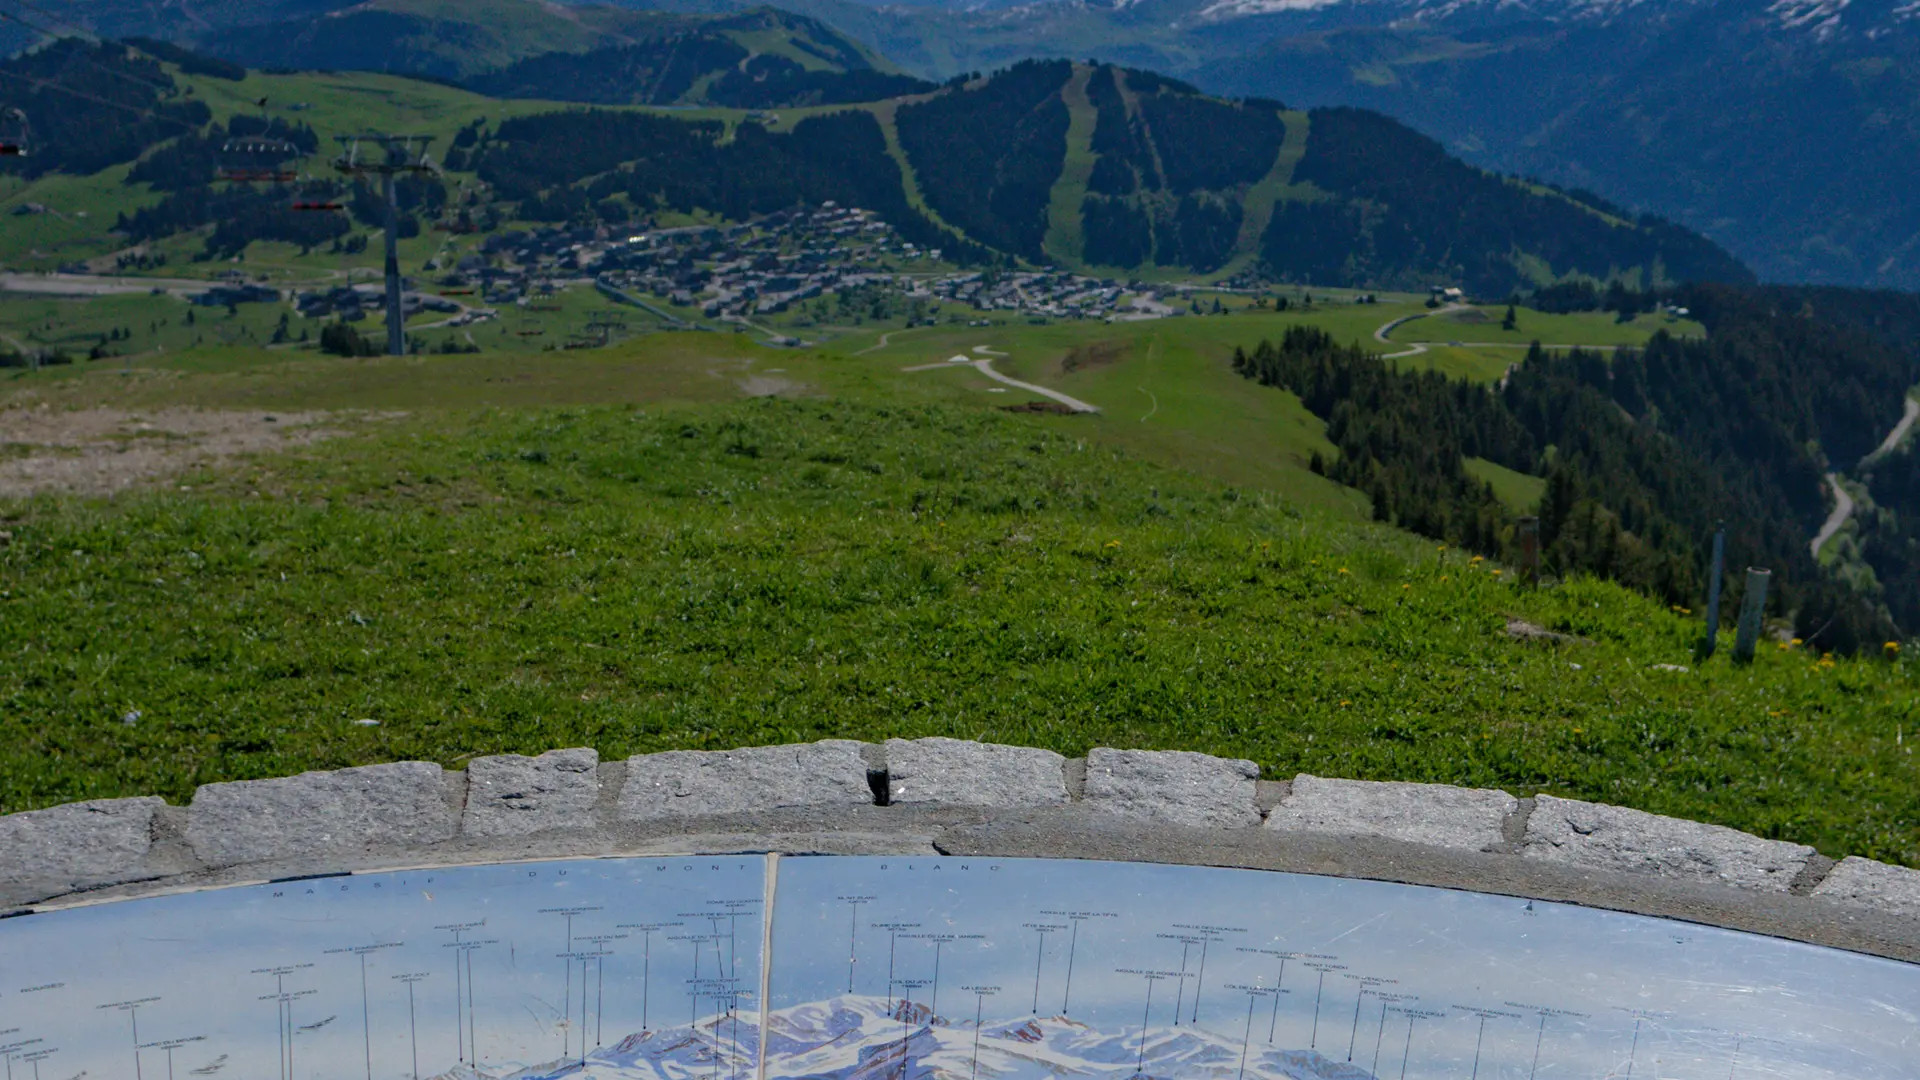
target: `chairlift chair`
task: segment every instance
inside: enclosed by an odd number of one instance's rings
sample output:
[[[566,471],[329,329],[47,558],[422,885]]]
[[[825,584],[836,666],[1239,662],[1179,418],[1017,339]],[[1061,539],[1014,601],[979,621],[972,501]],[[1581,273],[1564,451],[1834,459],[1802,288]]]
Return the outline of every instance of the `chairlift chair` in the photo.
[[[300,176],[290,164],[301,155],[298,148],[286,140],[261,138],[230,139],[221,146],[217,178],[231,183],[263,183],[282,184],[295,182]]]
[[[28,155],[31,141],[29,127],[26,114],[18,108],[10,108],[0,113],[0,157],[16,157]]]

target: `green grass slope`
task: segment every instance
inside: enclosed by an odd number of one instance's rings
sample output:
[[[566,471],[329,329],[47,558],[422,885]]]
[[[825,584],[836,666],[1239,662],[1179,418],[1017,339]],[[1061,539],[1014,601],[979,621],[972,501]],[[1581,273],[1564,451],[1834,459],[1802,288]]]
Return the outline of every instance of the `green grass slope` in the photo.
[[[619,36],[685,20],[678,17],[619,12],[614,16],[533,0],[369,0],[319,17],[305,16],[263,25],[226,27],[203,36],[197,44],[209,53],[252,66],[288,69],[367,70],[425,74],[441,78],[460,78],[546,52],[580,52]]]
[[[898,76],[898,69],[872,49],[817,20],[768,7],[710,16],[633,10],[617,6],[560,4],[546,0],[370,0],[335,12],[260,25],[230,27],[204,36],[199,44],[211,53],[258,68],[379,71],[455,80],[504,96],[611,102],[671,103],[682,98],[687,85],[702,85],[759,59],[763,64],[752,73],[764,79],[766,63],[797,74],[819,76],[863,72]],[[664,97],[645,90],[665,78],[677,91]]]
[[[1875,660],[1832,664],[1769,647],[1754,667],[1679,671],[1698,624],[1599,583],[1523,593],[1487,566],[1372,527],[1347,524],[1099,447],[1068,418],[1024,418],[955,407],[763,400],[740,404],[417,413],[310,452],[184,478],[189,491],[0,503],[12,542],[0,552],[0,810],[13,811],[75,798],[159,792],[181,800],[200,782],[416,757],[456,765],[478,754],[592,744],[605,755],[821,738],[945,735],[1047,746],[1071,755],[1096,745],[1173,747],[1253,758],[1269,772],[1444,782],[1600,799],[1812,843],[1827,852],[1919,863],[1920,776],[1901,734],[1914,721],[1912,684],[1903,667]],[[1562,649],[1516,642],[1502,631],[1511,615],[1592,640]]]
[[[1085,89],[1093,69],[1076,63],[1072,76],[1061,93],[1069,112],[1069,125],[1066,135],[1067,150],[1063,165],[1050,193],[1048,204],[1048,225],[1044,248],[1050,259],[1061,265],[1078,269],[1083,267],[1082,211],[1088,181],[1096,158],[1091,145],[1096,118]]]

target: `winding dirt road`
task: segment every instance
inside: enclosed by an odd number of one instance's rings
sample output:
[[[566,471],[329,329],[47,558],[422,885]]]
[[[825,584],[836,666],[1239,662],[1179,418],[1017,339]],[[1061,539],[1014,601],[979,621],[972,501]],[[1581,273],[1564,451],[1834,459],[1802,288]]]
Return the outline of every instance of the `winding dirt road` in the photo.
[[[849,355],[857,356],[864,355],[886,347],[890,344],[892,337],[897,334],[909,333],[918,327],[910,327],[899,330],[893,330],[883,333],[875,343]]]
[[[1868,464],[1891,452],[1899,446],[1920,417],[1920,400],[1910,396],[1905,400],[1903,418],[1892,430],[1875,451],[1862,460],[1862,464]]]
[[[1829,472],[1825,479],[1835,498],[1835,506],[1811,542],[1811,550],[1816,559],[1825,544],[1844,527],[1855,511],[1857,504],[1841,483],[1841,474]],[[1920,419],[1920,399],[1909,397],[1904,400],[1903,416],[1876,450],[1861,460],[1861,465],[1867,465],[1897,448]]]
[[[1054,401],[1077,413],[1097,413],[1101,410],[1097,406],[1043,386],[1018,380],[999,372],[992,367],[992,358],[987,356],[973,358],[962,355],[951,358],[947,361],[909,367],[901,370],[908,372],[942,369],[964,365],[972,367],[988,378],[1000,383],[1036,394]],[[987,352],[986,347],[978,347],[978,351]]]
[[[1839,473],[1827,473],[1825,479],[1835,498],[1835,506],[1811,542],[1811,552],[1817,558],[1822,548],[1849,520],[1855,509],[1855,502],[1845,489]]]

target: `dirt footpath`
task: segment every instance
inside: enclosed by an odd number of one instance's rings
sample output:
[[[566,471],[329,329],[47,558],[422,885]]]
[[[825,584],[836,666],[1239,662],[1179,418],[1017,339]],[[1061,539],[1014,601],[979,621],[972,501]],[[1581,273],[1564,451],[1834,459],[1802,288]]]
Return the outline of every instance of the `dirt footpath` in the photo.
[[[188,468],[251,454],[302,446],[346,434],[345,430],[323,426],[335,419],[328,414],[167,408],[135,411],[108,409],[59,410],[42,405],[34,408],[0,408],[0,498],[18,498],[40,493],[110,494],[167,478]]]

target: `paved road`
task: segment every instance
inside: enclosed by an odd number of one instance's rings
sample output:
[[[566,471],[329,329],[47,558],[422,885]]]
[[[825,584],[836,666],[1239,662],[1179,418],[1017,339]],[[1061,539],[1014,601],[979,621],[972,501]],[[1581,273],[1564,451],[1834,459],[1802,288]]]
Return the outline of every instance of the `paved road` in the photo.
[[[48,295],[87,296],[145,293],[158,289],[169,292],[203,292],[217,283],[203,280],[52,274],[30,274],[8,273],[0,275],[0,292],[29,293]]]
[[[1444,313],[1463,309],[1467,305],[1451,305],[1428,312],[1424,311],[1398,317],[1384,324],[1375,331],[1374,336],[1381,343],[1393,344],[1388,335],[1400,326],[1413,321]],[[1384,354],[1382,359],[1395,359],[1419,355],[1428,351],[1428,345],[1420,343],[1409,343],[1411,347],[1399,352]]]
[[[1398,317],[1382,325],[1373,333],[1376,340],[1388,344],[1403,344],[1390,341],[1389,334],[1402,325],[1421,319],[1469,309],[1473,305],[1455,304],[1428,311],[1424,311]],[[1534,343],[1460,341],[1458,346],[1474,348],[1505,348],[1530,349]],[[1407,342],[1408,348],[1398,352],[1383,354],[1382,359],[1397,359],[1423,354],[1436,343],[1421,343]],[[1542,349],[1585,349],[1591,351],[1614,351],[1622,347],[1615,345],[1578,345],[1542,343]]]
[[[1828,473],[1825,478],[1835,497],[1835,507],[1811,542],[1811,553],[1817,558],[1823,546],[1843,527],[1854,512],[1855,502],[1842,485],[1839,473]]]

